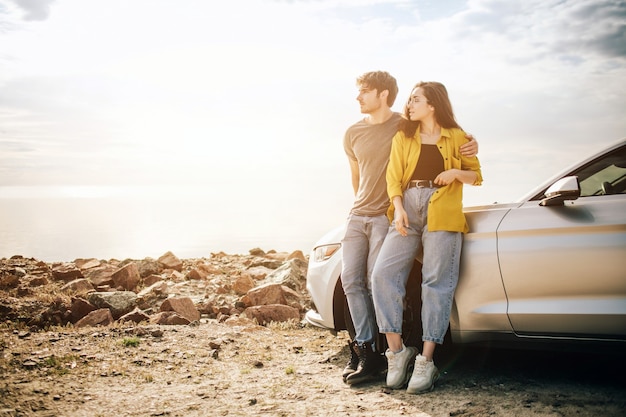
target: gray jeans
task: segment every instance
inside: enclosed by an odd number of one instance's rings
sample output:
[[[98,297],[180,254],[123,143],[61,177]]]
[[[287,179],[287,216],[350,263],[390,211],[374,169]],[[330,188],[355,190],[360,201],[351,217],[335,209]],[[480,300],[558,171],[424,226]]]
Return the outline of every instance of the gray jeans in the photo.
[[[346,232],[342,242],[342,269],[341,280],[356,333],[355,339],[358,343],[369,342],[375,344],[375,339],[378,333],[374,308],[372,298],[371,274],[379,252],[389,228],[389,219],[384,215],[374,217],[350,215],[347,222]]]

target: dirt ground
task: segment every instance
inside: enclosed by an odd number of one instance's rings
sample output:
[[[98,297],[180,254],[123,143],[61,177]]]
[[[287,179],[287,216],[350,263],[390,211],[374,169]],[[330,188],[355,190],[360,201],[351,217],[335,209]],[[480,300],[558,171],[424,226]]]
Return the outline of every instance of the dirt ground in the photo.
[[[420,395],[411,395],[401,390],[391,391],[383,388],[383,380],[352,388],[342,382],[340,374],[348,358],[347,335],[344,331],[335,335],[328,331],[299,323],[284,323],[261,327],[241,317],[222,323],[206,319],[193,326],[123,325],[80,329],[61,327],[35,332],[0,323],[0,416],[368,416],[534,416],[620,417],[626,415],[626,407],[623,356],[470,349],[453,358],[432,392]]]

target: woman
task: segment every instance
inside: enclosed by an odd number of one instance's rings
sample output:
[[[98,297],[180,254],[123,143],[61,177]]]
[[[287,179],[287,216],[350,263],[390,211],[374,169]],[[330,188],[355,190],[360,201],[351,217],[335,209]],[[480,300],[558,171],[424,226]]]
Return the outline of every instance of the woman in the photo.
[[[379,254],[372,276],[373,298],[379,331],[386,336],[388,348],[385,354],[388,360],[387,387],[400,389],[409,379],[408,367],[414,359],[415,365],[406,392],[418,393],[432,390],[439,373],[433,361],[436,344],[441,344],[448,327],[453,296],[458,281],[462,234],[469,230],[462,209],[462,190],[464,184],[481,185],[482,179],[478,158],[462,156],[458,148],[469,140],[455,120],[445,85],[437,82],[420,82],[415,86],[405,107],[405,118],[393,140],[386,176],[388,193],[392,204],[389,214],[393,221]],[[422,286],[422,307],[423,349],[420,355],[415,347],[405,347],[402,340],[403,305],[406,284],[414,259],[423,249]]]

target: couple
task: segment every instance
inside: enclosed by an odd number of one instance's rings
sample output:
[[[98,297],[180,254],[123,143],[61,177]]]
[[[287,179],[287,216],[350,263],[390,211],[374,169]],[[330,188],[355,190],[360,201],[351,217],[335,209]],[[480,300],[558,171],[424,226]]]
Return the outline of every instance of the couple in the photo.
[[[479,185],[483,182],[477,155],[478,143],[463,131],[455,120],[446,88],[439,82],[420,82],[412,90],[403,115],[391,110],[398,93],[397,81],[388,72],[374,70],[357,78],[359,110],[367,116],[347,129],[344,139],[344,148],[349,160],[355,200],[347,221],[345,236],[342,240],[343,260],[341,280],[349,308],[355,335],[350,344],[351,358],[343,373],[344,382],[353,385],[375,379],[387,368],[386,386],[394,389],[403,388],[408,383],[407,393],[418,393],[432,390],[439,373],[432,360],[436,345],[442,343],[448,326],[453,297],[458,280],[462,235],[469,230],[462,211],[462,184]],[[405,287],[414,259],[423,250],[422,285],[422,351],[403,344],[402,327]],[[379,332],[385,334],[387,347],[383,355],[377,341]],[[408,373],[410,365],[414,365],[413,374]]]

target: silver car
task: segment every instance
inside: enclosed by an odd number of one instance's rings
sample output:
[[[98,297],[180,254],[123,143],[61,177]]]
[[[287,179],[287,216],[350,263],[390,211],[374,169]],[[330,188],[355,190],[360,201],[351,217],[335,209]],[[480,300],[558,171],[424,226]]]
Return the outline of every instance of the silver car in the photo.
[[[613,347],[626,348],[626,138],[566,170],[538,187],[516,203],[469,207],[464,209],[471,231],[464,236],[460,277],[453,304],[448,336],[454,344],[488,344],[513,342],[513,346],[521,346],[523,342],[562,342],[580,344],[603,342]],[[310,256],[306,287],[312,297],[313,307],[306,315],[308,323],[334,330],[344,330],[349,317],[340,279],[342,250],[340,242],[344,231],[343,226],[330,232],[317,242]],[[405,339],[421,340],[420,309],[420,263],[417,259],[407,289],[404,335]]]

